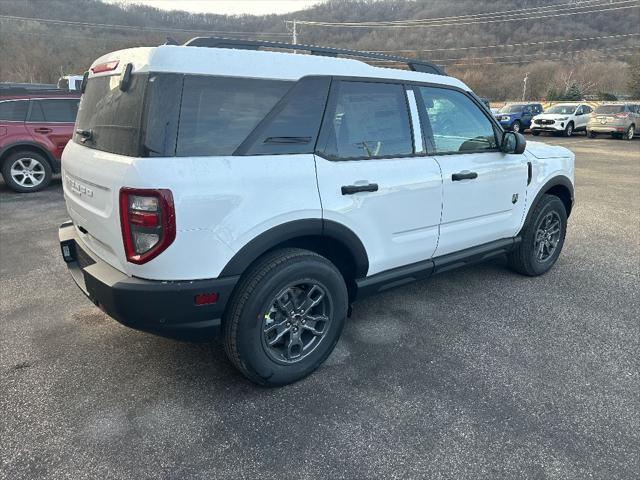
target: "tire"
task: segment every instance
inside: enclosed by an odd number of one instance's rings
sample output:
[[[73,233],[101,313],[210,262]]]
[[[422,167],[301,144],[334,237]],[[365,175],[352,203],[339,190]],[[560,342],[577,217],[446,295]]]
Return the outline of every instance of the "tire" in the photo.
[[[574,126],[573,122],[569,122],[566,127],[563,133],[565,137],[571,137],[573,134],[574,130]]]
[[[539,136],[540,134],[540,132],[538,131],[531,131],[532,135],[535,136]]]
[[[225,352],[235,367],[250,380],[262,386],[280,386],[295,382],[307,376],[319,367],[332,352],[344,327],[348,306],[348,295],[344,279],[336,267],[327,259],[311,251],[290,248],[270,252],[256,262],[242,278],[231,300],[223,321]],[[309,305],[316,300],[320,301],[303,316],[300,305]],[[299,313],[292,316],[294,308]],[[300,295],[295,302],[295,295]]]
[[[597,133],[592,131],[589,131],[588,134],[589,137],[593,139],[597,137]]]
[[[511,128],[512,131],[516,133],[520,133],[522,129],[522,127],[520,121],[516,120],[512,125]]]
[[[36,192],[48,186],[52,178],[52,170],[50,164],[41,154],[27,150],[13,152],[4,161],[2,167],[2,175],[8,187],[17,192],[22,193]],[[21,171],[27,172],[21,175]]]
[[[529,276],[537,276],[545,273],[552,268],[561,252],[566,235],[567,217],[565,206],[558,197],[544,194],[535,206],[529,220],[521,232],[521,241],[514,251],[509,254],[509,266],[518,273]],[[546,237],[540,233],[558,221],[557,236]],[[542,248],[542,258],[539,257],[540,251],[537,246],[541,243],[546,244]],[[554,244],[553,250],[547,247],[548,242]],[[545,242],[539,242],[537,238],[542,238]],[[549,232],[557,230],[549,228]],[[547,223],[550,218],[553,222]]]
[[[630,125],[626,133],[625,134],[624,139],[629,141],[633,140],[635,133],[635,127],[632,123],[632,125]]]

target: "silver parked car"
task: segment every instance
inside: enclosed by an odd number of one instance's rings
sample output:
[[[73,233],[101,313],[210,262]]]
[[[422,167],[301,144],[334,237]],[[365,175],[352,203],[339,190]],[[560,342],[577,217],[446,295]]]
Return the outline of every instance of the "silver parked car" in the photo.
[[[618,103],[616,104],[605,104],[598,106],[591,116],[587,126],[587,132],[589,137],[594,138],[599,134],[608,134],[615,138],[623,138],[631,141],[640,126],[640,104],[624,103]]]

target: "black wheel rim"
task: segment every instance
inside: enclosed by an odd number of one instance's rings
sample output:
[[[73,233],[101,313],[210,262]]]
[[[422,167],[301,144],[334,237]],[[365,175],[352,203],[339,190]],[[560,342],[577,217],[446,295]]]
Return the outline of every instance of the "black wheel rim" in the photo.
[[[545,215],[540,222],[535,235],[534,250],[534,254],[537,261],[542,263],[547,261],[555,254],[561,235],[561,219],[557,212],[553,211]]]
[[[266,307],[262,317],[262,340],[265,351],[275,361],[288,364],[300,362],[314,351],[326,336],[330,326],[333,312],[333,306],[325,287],[312,281],[306,281],[290,285],[280,291]]]

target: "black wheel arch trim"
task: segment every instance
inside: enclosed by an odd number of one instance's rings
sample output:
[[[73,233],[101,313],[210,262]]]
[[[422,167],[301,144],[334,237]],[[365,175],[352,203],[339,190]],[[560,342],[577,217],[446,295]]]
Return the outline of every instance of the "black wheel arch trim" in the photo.
[[[5,146],[0,149],[0,165],[4,162],[6,153],[13,149],[24,147],[28,149],[37,149],[45,158],[47,160],[53,171],[57,173],[59,169],[57,165],[59,165],[60,161],[53,158],[52,156],[44,146],[36,142],[30,141],[22,141],[20,142],[15,142],[11,144]]]
[[[557,186],[563,186],[569,190],[571,207],[575,204],[574,195],[574,187],[571,181],[567,176],[560,175],[550,179],[541,187],[531,203],[523,226],[528,224],[530,220],[536,205],[542,197],[544,195],[551,189]],[[571,208],[567,212],[567,218],[571,214]]]
[[[254,261],[268,251],[281,244],[294,239],[304,237],[328,237],[341,243],[347,248],[353,257],[355,264],[355,274],[357,278],[365,277],[369,266],[368,257],[364,246],[356,234],[346,226],[334,221],[318,219],[304,219],[287,222],[267,230],[250,241],[237,252],[226,265],[218,277],[241,275]]]

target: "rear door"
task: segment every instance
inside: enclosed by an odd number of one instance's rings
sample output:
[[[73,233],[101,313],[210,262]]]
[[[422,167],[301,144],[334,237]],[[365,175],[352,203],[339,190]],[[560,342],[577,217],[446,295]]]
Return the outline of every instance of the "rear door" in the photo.
[[[443,180],[443,207],[439,241],[436,256],[444,255],[497,240],[514,236],[517,232],[524,210],[528,173],[527,159],[524,155],[503,154],[498,148],[501,131],[491,122],[487,113],[465,93],[454,89],[435,87],[419,87],[424,126],[430,148],[441,168]]]
[[[369,275],[430,258],[437,247],[442,198],[442,183],[440,169],[434,158],[426,156],[421,134],[414,91],[405,89],[402,84],[373,81],[334,80],[317,148],[316,161],[317,175],[324,219],[336,221],[352,230],[364,244],[369,258]]]
[[[60,159],[63,151],[66,145],[71,138],[73,134],[74,125],[78,109],[79,98],[49,98],[47,99],[31,99],[29,111],[26,123],[26,127],[29,133],[36,142],[45,146],[55,159]]]
[[[24,142],[29,136],[25,126],[25,120],[29,104],[28,100],[20,99],[5,99],[0,101],[0,149],[4,148],[16,143]]]

